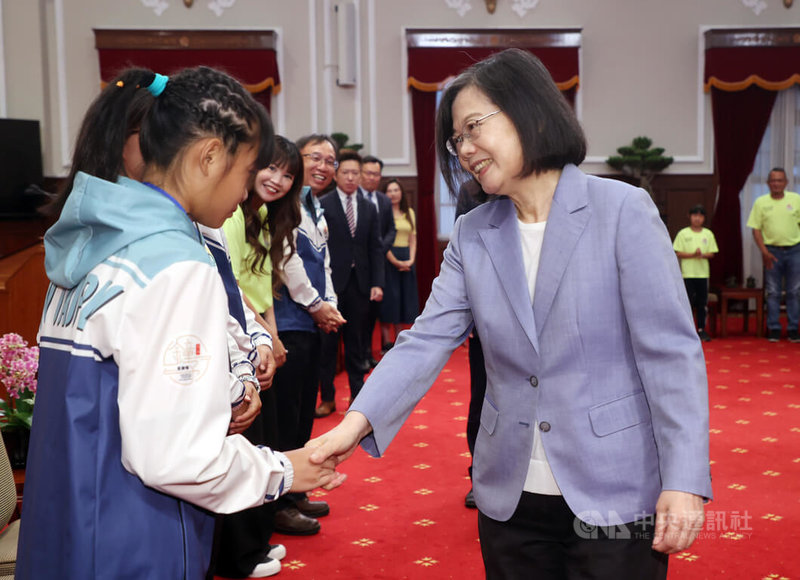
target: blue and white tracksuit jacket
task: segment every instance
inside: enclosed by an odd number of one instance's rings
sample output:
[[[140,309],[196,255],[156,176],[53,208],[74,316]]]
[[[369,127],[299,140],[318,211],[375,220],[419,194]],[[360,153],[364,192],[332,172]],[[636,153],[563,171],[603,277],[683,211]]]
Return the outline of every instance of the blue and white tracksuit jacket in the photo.
[[[241,435],[226,436],[231,417],[230,394],[241,388],[229,369],[227,335],[228,303],[220,276],[192,221],[174,200],[140,183],[121,178],[116,184],[79,174],[61,216],[45,237],[46,269],[51,282],[41,320],[39,381],[26,475],[25,504],[17,561],[17,579],[49,578],[203,578],[209,563],[214,522],[211,512],[230,513],[261,504],[289,490],[294,472],[284,454],[253,446]]]
[[[318,328],[309,313],[319,309],[324,301],[337,305],[337,298],[332,285],[329,254],[327,246],[328,227],[319,203],[308,186],[304,186],[300,199],[301,211],[301,223],[293,232],[296,251],[289,256],[284,263],[281,274],[283,283],[279,297],[273,302],[278,332],[293,331],[316,332]],[[285,249],[287,254],[290,250],[287,242]]]

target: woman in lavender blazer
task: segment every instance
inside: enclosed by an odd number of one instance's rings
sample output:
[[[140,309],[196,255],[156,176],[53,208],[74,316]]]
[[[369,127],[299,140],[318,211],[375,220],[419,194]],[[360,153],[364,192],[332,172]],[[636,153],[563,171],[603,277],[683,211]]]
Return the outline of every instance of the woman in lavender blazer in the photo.
[[[437,146],[442,172],[453,188],[466,170],[494,200],[459,218],[424,312],[376,368],[341,424],[310,444],[320,446],[312,460],[349,457],[359,442],[372,455],[381,455],[456,348],[475,326],[483,344],[488,381],[474,457],[473,481],[484,562],[488,578],[598,578],[666,578],[667,555],[688,548],[703,525],[703,501],[710,498],[707,384],[704,359],[669,236],[646,192],[620,182],[587,176],[576,167],[585,157],[585,139],[576,118],[540,61],[528,53],[512,48],[466,69],[444,92],[437,118]]]

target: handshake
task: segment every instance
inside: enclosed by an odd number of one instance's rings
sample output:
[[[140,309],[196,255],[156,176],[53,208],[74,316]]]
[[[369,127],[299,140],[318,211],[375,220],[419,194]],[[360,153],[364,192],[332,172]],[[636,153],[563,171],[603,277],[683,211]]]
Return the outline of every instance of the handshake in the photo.
[[[308,442],[303,449],[294,450],[286,453],[294,467],[294,479],[290,491],[308,491],[317,487],[322,487],[327,490],[331,490],[341,485],[348,476],[335,471],[338,465],[352,455],[361,440],[372,431],[370,423],[362,413],[351,410],[336,427],[319,437]]]

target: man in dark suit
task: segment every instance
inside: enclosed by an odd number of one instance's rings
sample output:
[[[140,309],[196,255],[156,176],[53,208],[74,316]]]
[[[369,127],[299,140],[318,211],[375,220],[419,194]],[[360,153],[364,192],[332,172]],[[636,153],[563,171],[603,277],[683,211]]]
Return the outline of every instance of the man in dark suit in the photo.
[[[378,190],[381,182],[383,163],[379,158],[372,156],[365,156],[362,161],[360,193],[375,206],[378,213],[379,228],[382,250],[384,257],[391,248],[394,242],[396,231],[391,201],[384,193]],[[371,368],[378,364],[372,353],[372,337],[375,325],[380,313],[380,302],[371,301],[365,329],[364,358]]]
[[[320,200],[329,229],[328,245],[333,285],[338,298],[338,308],[347,322],[341,329],[345,352],[345,365],[350,385],[351,401],[355,399],[363,383],[364,374],[368,368],[364,359],[364,330],[371,300],[379,302],[383,297],[384,271],[384,255],[379,234],[378,216],[374,206],[362,196],[357,194],[361,175],[361,157],[353,151],[343,151],[339,157],[339,165],[336,171],[336,190],[322,196]],[[321,370],[321,403],[317,410],[317,416],[324,416],[328,406],[333,407],[335,392],[333,383],[336,371],[339,332],[323,335]]]

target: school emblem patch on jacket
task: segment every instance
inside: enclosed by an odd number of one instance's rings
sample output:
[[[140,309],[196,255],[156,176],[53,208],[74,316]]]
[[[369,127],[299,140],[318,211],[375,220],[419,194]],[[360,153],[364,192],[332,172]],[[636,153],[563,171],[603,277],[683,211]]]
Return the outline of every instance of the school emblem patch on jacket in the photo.
[[[177,338],[166,347],[163,358],[164,374],[170,377],[175,382],[182,385],[188,385],[193,383],[204,375],[209,365],[210,356],[206,348],[198,337],[190,335]]]

